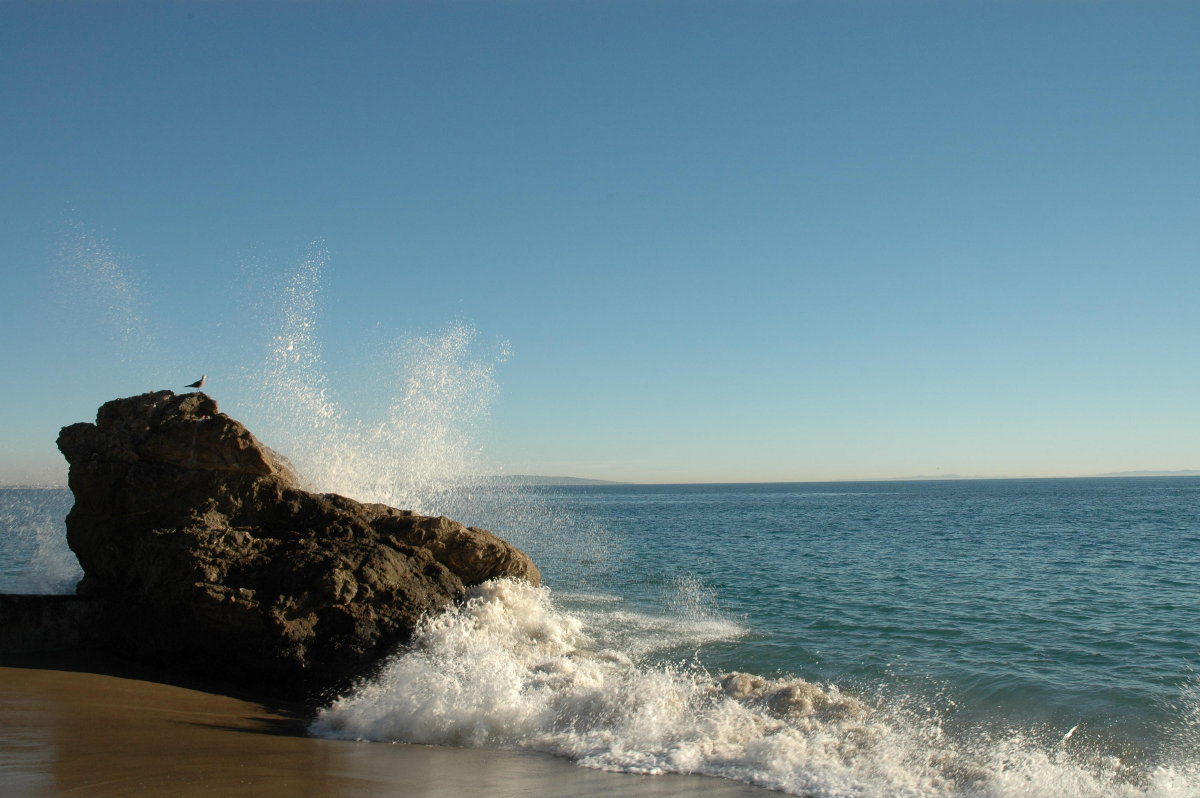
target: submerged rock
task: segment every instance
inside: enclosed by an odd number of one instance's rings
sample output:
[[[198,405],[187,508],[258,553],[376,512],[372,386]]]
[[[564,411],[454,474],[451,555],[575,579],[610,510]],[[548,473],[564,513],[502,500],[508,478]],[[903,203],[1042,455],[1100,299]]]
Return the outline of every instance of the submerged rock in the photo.
[[[57,443],[70,465],[69,483],[76,501],[67,518],[67,540],[85,572],[76,592],[100,602],[105,609],[90,636],[97,645],[138,661],[212,675],[278,695],[300,696],[342,687],[409,638],[419,618],[463,597],[466,588],[498,576],[540,582],[538,570],[526,554],[490,533],[446,519],[304,490],[288,462],[256,439],[242,424],[218,411],[215,401],[203,393],[177,394],[164,391],[108,402],[99,409],[96,424],[80,423],[63,428]]]

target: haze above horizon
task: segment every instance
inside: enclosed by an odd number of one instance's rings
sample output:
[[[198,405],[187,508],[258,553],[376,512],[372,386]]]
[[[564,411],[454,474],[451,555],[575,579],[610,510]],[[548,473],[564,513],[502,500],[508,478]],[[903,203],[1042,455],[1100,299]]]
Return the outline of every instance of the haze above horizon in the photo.
[[[286,359],[279,326],[288,324],[298,367],[323,376],[308,387],[369,427],[405,396],[436,397],[436,379],[458,380],[422,423],[462,422],[460,446],[483,470],[635,482],[823,481],[951,474],[1058,476],[1200,469],[1196,343],[1200,336],[1200,79],[1200,5],[1180,2],[1126,3],[616,2],[313,4],[7,3],[0,7],[0,98],[4,101],[3,288],[0,292],[0,484],[61,481],[66,467],[53,445],[59,426],[92,418],[102,401],[207,378],[206,391],[263,437],[286,431],[259,390],[269,356]],[[419,370],[440,354],[449,367]]]

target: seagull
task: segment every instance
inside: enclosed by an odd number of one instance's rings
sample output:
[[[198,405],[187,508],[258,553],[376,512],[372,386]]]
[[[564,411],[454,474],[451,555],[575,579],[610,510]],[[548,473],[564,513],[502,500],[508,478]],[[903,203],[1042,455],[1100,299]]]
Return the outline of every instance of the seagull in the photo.
[[[206,375],[202,375],[202,377],[198,380],[185,386],[189,388],[200,388],[204,386],[206,379]]]

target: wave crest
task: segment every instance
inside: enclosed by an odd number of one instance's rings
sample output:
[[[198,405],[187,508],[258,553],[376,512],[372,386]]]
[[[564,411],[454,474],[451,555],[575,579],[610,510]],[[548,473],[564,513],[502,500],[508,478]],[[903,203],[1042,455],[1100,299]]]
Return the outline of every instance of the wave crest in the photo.
[[[423,622],[410,645],[390,659],[379,676],[321,710],[310,727],[313,734],[335,738],[534,750],[568,757],[588,767],[645,774],[676,772],[720,776],[796,794],[820,796],[1175,796],[1195,794],[1197,774],[1187,769],[1158,769],[1139,781],[1113,757],[1092,757],[1040,744],[1015,733],[1004,739],[951,740],[935,715],[884,707],[843,693],[835,686],[735,672],[716,677],[697,667],[645,662],[622,651],[598,646],[584,621],[555,607],[550,589],[501,579],[475,588],[467,601]]]

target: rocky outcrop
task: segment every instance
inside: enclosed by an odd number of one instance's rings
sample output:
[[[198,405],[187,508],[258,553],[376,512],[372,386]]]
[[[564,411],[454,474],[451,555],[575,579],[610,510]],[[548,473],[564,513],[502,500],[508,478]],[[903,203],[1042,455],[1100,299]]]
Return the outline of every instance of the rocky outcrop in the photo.
[[[489,532],[441,518],[304,490],[288,462],[258,441],[242,424],[219,412],[215,401],[201,392],[178,395],[164,391],[108,402],[99,409],[96,424],[79,423],[63,429],[57,443],[70,464],[69,483],[76,501],[67,518],[67,538],[85,574],[76,591],[105,608],[91,635],[103,647],[144,662],[216,676],[277,695],[298,696],[344,686],[409,637],[419,618],[463,596],[466,587],[500,576],[539,582],[539,572],[527,555]]]

